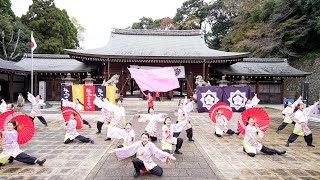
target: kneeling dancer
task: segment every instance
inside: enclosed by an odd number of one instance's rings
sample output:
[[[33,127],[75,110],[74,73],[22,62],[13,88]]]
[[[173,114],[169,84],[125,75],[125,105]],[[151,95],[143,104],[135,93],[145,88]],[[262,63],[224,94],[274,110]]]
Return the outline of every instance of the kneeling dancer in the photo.
[[[89,138],[83,136],[78,133],[76,129],[77,123],[77,121],[75,119],[75,115],[73,114],[70,115],[70,120],[66,122],[65,123],[66,129],[66,133],[64,141],[65,144],[71,143],[74,139],[80,140],[79,141],[88,143],[89,142],[93,144],[95,142]]]
[[[114,153],[118,160],[121,160],[127,158],[136,154],[136,158],[132,160],[135,170],[134,178],[135,176],[136,178],[140,176],[140,170],[144,171],[145,172],[149,171],[152,174],[158,176],[162,176],[163,172],[163,169],[152,161],[152,155],[153,155],[158,159],[163,162],[167,162],[167,164],[169,160],[176,160],[176,159],[173,155],[166,152],[162,151],[155,146],[152,142],[149,142],[149,134],[147,133],[142,133],[141,137],[141,141],[139,141],[131,145],[121,148],[117,149],[113,149],[110,153]]]
[[[254,157],[255,156],[257,152],[256,151],[258,150],[269,155],[273,155],[276,154],[281,155],[286,153],[286,151],[281,151],[267,147],[264,145],[260,144],[258,140],[262,138],[264,134],[263,131],[262,132],[256,123],[255,125],[255,121],[254,118],[250,117],[249,117],[245,131],[245,135],[243,143],[243,149],[250,157]]]
[[[17,143],[18,138],[17,125],[18,125],[16,121],[10,121],[7,125],[5,131],[1,132],[0,130],[0,134],[2,137],[2,147],[3,151],[0,155],[2,157],[0,162],[0,166],[1,166],[6,163],[8,159],[10,164],[11,163],[15,160],[28,164],[38,164],[41,166],[45,163],[46,159],[40,160],[39,160],[35,157],[31,156],[20,150],[18,142]]]

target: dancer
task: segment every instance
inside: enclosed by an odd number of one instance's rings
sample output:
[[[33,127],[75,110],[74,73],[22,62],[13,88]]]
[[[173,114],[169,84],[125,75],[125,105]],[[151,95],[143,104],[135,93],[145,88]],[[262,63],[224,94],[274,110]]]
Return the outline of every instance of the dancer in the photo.
[[[2,147],[3,151],[0,155],[0,156],[5,158],[1,158],[0,166],[4,165],[8,159],[10,164],[11,163],[15,160],[28,164],[37,164],[41,166],[45,163],[46,159],[40,160],[39,160],[35,157],[31,156],[20,150],[18,142],[17,143],[18,137],[17,127],[18,123],[15,121],[10,121],[7,125],[6,124],[5,131],[0,131],[0,134],[2,138]]]
[[[174,152],[176,154],[183,154],[179,151],[181,148],[183,143],[183,139],[181,138],[174,137],[173,133],[180,132],[190,123],[186,120],[182,121],[176,124],[172,124],[171,121],[170,117],[166,117],[164,123],[166,125],[163,125],[162,130],[162,150],[169,153],[172,151],[172,145],[175,144],[176,146],[176,148]]]
[[[7,105],[4,99],[1,100],[0,109],[0,114],[6,112],[7,110]]]
[[[178,118],[176,123],[183,122],[181,121],[188,120],[189,122],[186,128],[187,138],[188,136],[189,141],[195,141],[192,139],[193,135],[193,130],[189,120],[188,112],[190,112],[194,109],[193,108],[194,101],[188,102],[187,96],[186,95],[183,104],[180,99],[178,106]],[[180,135],[180,131],[173,134],[174,137],[178,137]]]
[[[115,105],[107,100],[106,98],[104,101],[105,103],[104,108],[105,108],[110,112],[113,114],[112,117],[110,124],[108,125],[107,134],[107,138],[104,140],[107,141],[111,140],[111,138],[120,138],[117,135],[119,131],[119,129],[121,129],[125,128],[126,122],[125,116],[126,116],[124,107],[122,106],[122,102],[120,101],[117,102],[117,105]]]
[[[65,123],[66,129],[66,133],[64,141],[65,144],[71,143],[75,139],[79,140],[79,141],[88,143],[89,142],[93,144],[95,142],[89,138],[87,138],[79,134],[76,129],[77,123],[77,121],[75,119],[76,114],[70,114],[70,120],[66,122]]]
[[[147,96],[142,90],[143,95],[145,96],[148,101],[148,112],[149,114],[151,107],[153,109],[154,108],[153,99],[153,98],[150,92],[149,91]]]
[[[150,138],[152,142],[157,141],[157,126],[158,128],[157,122],[163,122],[165,117],[168,115],[164,113],[160,113],[156,114],[154,113],[154,109],[150,109],[150,113],[148,114],[139,114],[135,115],[138,117],[138,122],[147,122],[148,120],[148,124],[145,128],[145,130],[150,136]]]
[[[317,102],[315,102],[314,105],[304,109],[304,105],[302,103],[298,104],[294,111],[294,112],[291,117],[296,123],[292,134],[290,135],[286,144],[284,145],[289,148],[289,144],[295,141],[299,136],[303,136],[305,140],[306,143],[307,141],[307,146],[314,147],[315,147],[312,143],[313,140],[312,133],[308,126],[308,116],[309,116],[317,112],[319,101]]]
[[[79,98],[76,98],[75,101],[75,103],[69,101],[64,99],[60,99],[62,100],[62,106],[64,107],[68,106],[73,108],[77,110],[80,114],[80,112],[83,108],[84,104],[83,106],[83,103],[80,102]],[[83,124],[86,124],[90,129],[91,127],[91,126],[89,122],[83,119]]]
[[[119,133],[122,139],[124,140],[122,144],[117,147],[120,148],[134,144],[135,140],[135,132],[132,128],[132,124],[131,123],[127,123],[125,129],[120,129],[120,132]]]
[[[276,154],[281,155],[286,153],[286,151],[281,151],[267,147],[266,146],[259,143],[259,139],[263,139],[262,138],[264,134],[263,131],[261,131],[257,124],[255,122],[254,118],[250,117],[249,117],[247,121],[247,125],[245,130],[245,134],[243,144],[243,151],[247,153],[250,157],[254,157],[255,156],[257,152],[256,153],[257,150],[269,155],[273,155]]]
[[[94,104],[100,108],[101,108],[101,110],[102,116],[100,117],[99,118],[97,122],[97,130],[96,134],[100,134],[101,132],[102,127],[105,122],[110,123],[112,119],[111,113],[106,107],[106,103],[100,99],[100,98],[95,95],[94,94],[95,98],[93,102],[93,104]]]
[[[235,134],[239,135],[241,133],[239,132],[235,132],[227,127],[228,121],[227,119],[223,114],[221,110],[218,110],[217,113],[216,117],[215,134],[218,137],[222,137],[223,133],[225,133],[231,135]]]
[[[163,172],[162,168],[153,162],[152,157],[153,155],[158,159],[163,162],[168,162],[168,160],[176,160],[176,159],[173,155],[166,152],[164,152],[157,148],[153,143],[148,141],[149,137],[148,133],[142,133],[141,137],[141,141],[139,141],[129,146],[123,147],[124,148],[114,149],[109,152],[110,153],[114,153],[118,160],[122,160],[126,158],[130,157],[136,154],[136,159],[135,157],[132,161],[133,165],[134,165],[135,171],[134,177],[136,178],[140,176],[140,170],[144,171],[145,172],[149,171],[152,174],[158,176],[162,176]]]
[[[160,101],[160,92],[156,91],[158,92],[155,92],[156,101]]]
[[[258,98],[256,93],[255,93],[253,98],[251,99],[253,100],[248,99],[246,103],[245,108],[246,109],[252,108],[257,106],[260,101]]]
[[[46,121],[42,115],[40,109],[41,106],[45,106],[46,105],[42,99],[41,99],[40,95],[38,95],[35,97],[31,94],[28,91],[28,99],[32,104],[32,109],[30,114],[30,118],[31,118],[33,122],[36,116],[41,122],[43,124],[47,127],[48,126]]]
[[[280,133],[278,132],[282,130],[289,124],[291,124],[295,125],[295,122],[293,121],[292,120],[290,116],[291,116],[296,106],[300,103],[302,103],[302,96],[301,96],[292,104],[291,102],[287,102],[285,109],[282,112],[282,113],[284,121],[282,123],[277,129],[276,133]]]

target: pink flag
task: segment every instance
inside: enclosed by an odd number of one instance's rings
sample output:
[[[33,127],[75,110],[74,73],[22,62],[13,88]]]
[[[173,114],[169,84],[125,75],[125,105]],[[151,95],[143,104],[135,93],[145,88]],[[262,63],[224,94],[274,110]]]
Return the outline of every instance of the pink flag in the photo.
[[[128,68],[129,72],[130,71],[131,75],[134,79],[142,91],[148,90],[153,92],[157,91],[162,92],[166,92],[180,87],[179,84],[178,80],[172,67],[167,67],[163,68],[146,70],[144,69]]]

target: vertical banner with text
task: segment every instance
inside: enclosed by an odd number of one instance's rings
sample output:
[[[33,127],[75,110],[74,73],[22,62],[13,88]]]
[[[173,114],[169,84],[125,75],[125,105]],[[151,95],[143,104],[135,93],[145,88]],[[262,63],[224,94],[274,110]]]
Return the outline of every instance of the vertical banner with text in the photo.
[[[72,86],[67,86],[61,85],[61,98],[69,101],[72,101]]]
[[[116,86],[106,86],[106,96],[108,100],[114,104],[116,103]]]
[[[93,103],[95,96],[94,98],[95,91],[95,87],[93,86],[84,86],[84,110],[87,111],[95,111],[95,105]]]
[[[95,86],[95,92],[96,96],[102,100],[105,98],[106,98],[106,86]],[[95,108],[96,111],[100,110],[100,107],[99,109],[96,105]]]
[[[71,102],[75,102],[75,98],[76,99],[78,98],[82,104],[83,102],[84,104],[84,89],[83,85],[72,85],[72,98]]]
[[[241,112],[245,110],[245,106],[246,102],[250,97],[250,86],[239,87],[233,86],[227,86],[222,88],[224,92],[223,95],[223,101],[228,104],[229,104],[233,111],[234,112]]]

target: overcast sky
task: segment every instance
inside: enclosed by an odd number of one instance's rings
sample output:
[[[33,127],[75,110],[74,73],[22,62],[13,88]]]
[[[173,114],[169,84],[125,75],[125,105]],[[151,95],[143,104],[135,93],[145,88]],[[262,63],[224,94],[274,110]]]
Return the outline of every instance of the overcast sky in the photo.
[[[182,6],[182,3],[187,0],[89,0],[55,0],[56,6],[61,9],[66,9],[70,17],[75,17],[86,30],[84,36],[85,40],[81,45],[86,49],[101,47],[107,44],[110,34],[112,28],[125,28],[132,25],[133,22],[137,22],[142,16],[150,17],[154,19],[166,17],[172,17],[176,14],[176,9]],[[32,3],[32,0],[11,0],[12,4],[12,8],[15,13],[19,17],[27,12],[29,7]]]

